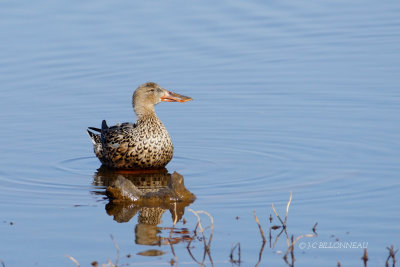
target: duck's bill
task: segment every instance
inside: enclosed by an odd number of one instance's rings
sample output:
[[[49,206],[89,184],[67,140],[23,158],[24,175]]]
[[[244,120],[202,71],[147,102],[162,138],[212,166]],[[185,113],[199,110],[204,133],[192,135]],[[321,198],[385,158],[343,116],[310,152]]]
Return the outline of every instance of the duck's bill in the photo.
[[[182,95],[169,91],[165,90],[164,94],[161,98],[161,101],[168,102],[186,102],[192,100],[192,98],[187,96]]]

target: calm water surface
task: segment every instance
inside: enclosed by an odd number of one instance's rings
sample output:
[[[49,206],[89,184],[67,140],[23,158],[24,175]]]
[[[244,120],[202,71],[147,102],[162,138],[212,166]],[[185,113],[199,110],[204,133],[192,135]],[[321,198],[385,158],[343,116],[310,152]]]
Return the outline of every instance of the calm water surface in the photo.
[[[176,226],[178,236],[183,228],[194,230],[196,218],[188,209],[208,211],[214,218],[214,233],[211,245],[211,255],[215,266],[230,266],[229,255],[233,244],[240,242],[242,266],[253,266],[258,262],[262,241],[252,213],[255,209],[267,236],[272,202],[283,216],[290,192],[294,194],[289,213],[287,232],[295,237],[309,233],[317,221],[318,237],[300,240],[306,242],[354,242],[367,244],[371,266],[383,266],[388,254],[386,246],[400,247],[400,195],[400,74],[400,4],[395,1],[298,1],[229,1],[190,3],[183,1],[112,2],[102,1],[42,1],[1,1],[0,6],[0,82],[1,86],[0,201],[0,259],[8,266],[76,266],[63,255],[71,255],[85,267],[95,260],[103,264],[109,259],[115,261],[116,251],[110,233],[120,247],[120,263],[134,265],[169,265],[173,255],[170,245],[150,246],[151,240],[169,236],[173,221],[173,208],[158,211],[158,218],[149,229],[143,221],[158,210],[153,207],[134,212],[122,223],[110,213],[104,185],[96,180],[99,163],[92,151],[92,145],[85,131],[87,126],[100,126],[101,120],[106,118],[109,124],[136,120],[130,104],[132,91],[143,82],[154,81],[171,90],[193,97],[194,101],[183,104],[163,102],[155,109],[171,134],[175,147],[175,156],[167,167],[169,173],[177,172],[183,175],[186,188],[198,198],[184,209],[184,213]],[[361,266],[362,248],[301,249],[295,244],[295,266],[335,266],[338,260],[345,266]],[[287,266],[281,255],[288,249],[283,235],[272,249],[268,241],[263,251],[260,266]],[[181,240],[173,246],[179,265],[197,265],[186,249],[188,242]],[[203,243],[195,239],[191,244],[194,256],[201,259]],[[158,256],[148,257],[137,254],[156,249]],[[209,225],[207,218],[202,216],[204,226]]]

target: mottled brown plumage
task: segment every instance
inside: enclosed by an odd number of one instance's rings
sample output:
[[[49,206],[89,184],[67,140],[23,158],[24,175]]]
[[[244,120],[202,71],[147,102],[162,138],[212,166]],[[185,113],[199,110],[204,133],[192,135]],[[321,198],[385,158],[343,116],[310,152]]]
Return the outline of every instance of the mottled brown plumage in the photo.
[[[191,98],[168,91],[155,83],[149,82],[139,86],[134,93],[132,99],[132,104],[137,117],[137,124],[127,123],[118,124],[112,127],[108,127],[105,120],[103,120],[101,129],[89,127],[88,132],[91,139],[94,145],[94,151],[101,163],[108,167],[126,169],[142,169],[159,168],[163,167],[172,159],[173,153],[173,146],[168,132],[163,124],[157,116],[154,110],[154,106],[162,101],[169,102],[185,102],[191,100]]]

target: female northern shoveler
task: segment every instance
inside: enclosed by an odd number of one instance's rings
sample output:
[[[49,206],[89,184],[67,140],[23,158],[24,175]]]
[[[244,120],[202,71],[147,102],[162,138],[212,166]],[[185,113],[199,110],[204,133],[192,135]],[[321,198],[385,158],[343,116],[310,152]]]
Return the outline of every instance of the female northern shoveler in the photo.
[[[108,167],[126,169],[147,169],[164,167],[172,158],[173,154],[173,146],[168,132],[163,124],[157,116],[154,110],[154,106],[162,101],[167,102],[185,102],[193,99],[192,98],[174,93],[167,90],[152,82],[148,82],[139,86],[134,93],[132,99],[133,108],[137,116],[137,124],[127,123],[118,124],[109,128],[105,120],[102,123],[101,129],[90,127],[87,130],[94,145],[94,151],[101,163]]]

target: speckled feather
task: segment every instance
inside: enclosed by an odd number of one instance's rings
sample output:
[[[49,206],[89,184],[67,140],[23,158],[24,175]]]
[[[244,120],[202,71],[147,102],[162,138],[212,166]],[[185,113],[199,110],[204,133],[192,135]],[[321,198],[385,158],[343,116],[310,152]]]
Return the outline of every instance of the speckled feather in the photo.
[[[129,169],[136,168],[159,168],[164,166],[172,159],[173,153],[173,146],[169,135],[166,129],[160,120],[155,116],[149,116],[140,119],[136,124],[125,123],[108,128],[102,128],[101,136],[102,148],[102,153],[98,156],[101,162],[107,166],[115,168],[125,168]]]
[[[141,86],[135,91],[132,102],[134,109],[138,116],[137,124],[127,123],[118,124],[109,128],[104,119],[101,129],[89,127],[88,132],[94,146],[94,152],[104,166],[113,168],[128,169],[141,169],[160,168],[165,166],[172,159],[173,153],[173,146],[168,132],[163,124],[154,112],[154,105],[162,101],[157,98],[159,94],[166,90],[153,83],[148,83]],[[190,98],[166,91],[177,96],[186,101]]]

